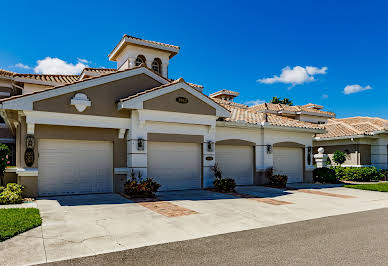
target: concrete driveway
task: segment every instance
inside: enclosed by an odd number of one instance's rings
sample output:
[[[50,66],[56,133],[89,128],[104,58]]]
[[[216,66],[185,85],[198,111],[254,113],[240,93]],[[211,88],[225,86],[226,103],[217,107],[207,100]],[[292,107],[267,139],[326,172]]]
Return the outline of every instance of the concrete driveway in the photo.
[[[258,186],[238,187],[237,193],[224,194],[203,190],[196,190],[173,192],[163,192],[158,194],[158,201],[148,202],[134,202],[115,194],[101,194],[78,196],[68,196],[38,199],[37,204],[43,218],[42,226],[0,243],[0,265],[11,265],[30,264],[61,260],[170,242],[192,239],[221,234],[329,216],[388,207],[388,194],[384,193],[356,190],[339,187],[307,186],[302,184],[294,186],[295,190],[283,190]]]

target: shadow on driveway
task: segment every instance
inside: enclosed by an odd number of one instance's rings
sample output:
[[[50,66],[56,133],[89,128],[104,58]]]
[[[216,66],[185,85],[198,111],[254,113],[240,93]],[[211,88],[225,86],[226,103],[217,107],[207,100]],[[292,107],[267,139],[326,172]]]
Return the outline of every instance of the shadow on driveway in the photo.
[[[110,194],[98,194],[76,195],[56,196],[44,197],[37,198],[43,200],[56,200],[62,206],[74,206],[93,205],[97,205],[120,204],[124,204],[133,203],[133,202],[117,194],[108,193]]]
[[[76,195],[55,196],[41,197],[38,199],[47,200],[55,200],[62,206],[75,206],[98,205],[121,204],[126,204],[137,203],[118,194],[108,193],[110,194],[98,194]],[[185,200],[192,201],[200,201],[215,200],[236,199],[241,197],[234,195],[198,189],[196,190],[163,191],[155,193],[157,198],[150,201],[181,201]],[[239,186],[235,188],[237,192],[265,198],[275,198],[281,196],[287,195],[291,193],[281,189],[272,188],[260,186]]]

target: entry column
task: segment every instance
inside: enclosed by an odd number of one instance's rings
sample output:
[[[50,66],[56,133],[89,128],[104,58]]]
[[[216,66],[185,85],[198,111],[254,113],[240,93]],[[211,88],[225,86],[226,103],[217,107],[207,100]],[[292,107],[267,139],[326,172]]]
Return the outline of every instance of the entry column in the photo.
[[[215,154],[215,136],[216,130],[215,125],[211,125],[213,126],[209,126],[209,129],[208,134],[204,135],[204,142],[202,145],[202,165],[203,187],[206,188],[211,187],[213,186],[214,174],[211,168],[214,167],[216,161]]]
[[[128,132],[127,137],[127,166],[129,171],[127,178],[128,179],[132,170],[136,172],[136,173],[141,172],[143,178],[147,178],[147,135],[146,122],[139,119],[139,115],[138,111],[132,111],[131,122],[131,128]]]

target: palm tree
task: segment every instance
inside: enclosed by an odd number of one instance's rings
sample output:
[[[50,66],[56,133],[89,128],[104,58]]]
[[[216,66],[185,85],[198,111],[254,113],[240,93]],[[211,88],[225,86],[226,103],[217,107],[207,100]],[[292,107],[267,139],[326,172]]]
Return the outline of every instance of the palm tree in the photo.
[[[272,104],[282,104],[292,106],[293,104],[291,100],[287,98],[282,98],[284,99],[279,98],[276,96],[274,96],[271,101]]]

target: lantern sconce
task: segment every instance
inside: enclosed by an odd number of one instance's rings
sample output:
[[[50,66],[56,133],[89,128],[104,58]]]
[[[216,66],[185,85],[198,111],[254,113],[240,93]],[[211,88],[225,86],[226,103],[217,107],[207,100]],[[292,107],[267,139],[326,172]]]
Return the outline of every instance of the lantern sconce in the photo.
[[[144,139],[140,138],[138,138],[137,143],[137,148],[139,151],[143,151],[144,149]]]
[[[266,145],[266,148],[267,154],[272,154],[272,145]]]
[[[207,144],[207,148],[209,152],[212,152],[214,149],[214,143],[212,141],[208,141]]]

